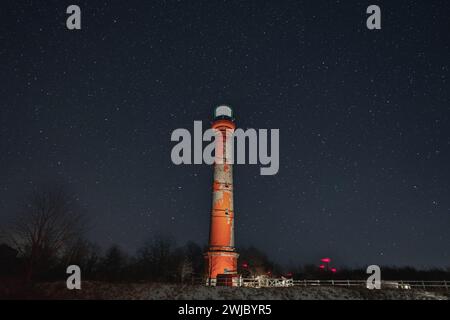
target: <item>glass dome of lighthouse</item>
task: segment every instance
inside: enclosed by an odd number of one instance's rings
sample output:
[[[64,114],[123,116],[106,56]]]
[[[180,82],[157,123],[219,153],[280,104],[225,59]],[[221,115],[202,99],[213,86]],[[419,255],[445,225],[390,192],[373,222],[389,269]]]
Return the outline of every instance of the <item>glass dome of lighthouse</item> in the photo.
[[[233,111],[231,107],[226,105],[219,105],[221,106],[217,106],[214,111],[214,119],[217,120],[221,119],[234,120],[233,115]]]

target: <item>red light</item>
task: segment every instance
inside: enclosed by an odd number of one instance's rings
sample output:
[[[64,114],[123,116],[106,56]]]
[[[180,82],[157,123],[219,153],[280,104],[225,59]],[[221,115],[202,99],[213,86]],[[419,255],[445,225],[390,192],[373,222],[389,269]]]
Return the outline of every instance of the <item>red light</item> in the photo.
[[[247,263],[243,263],[242,266],[244,268],[248,268],[248,264]]]
[[[293,275],[290,271],[288,274],[287,272],[287,277],[292,277]]]
[[[321,269],[325,269],[325,265],[320,265],[319,268]]]
[[[331,261],[331,259],[329,258],[322,258],[321,261],[325,263],[330,263]]]
[[[331,271],[332,273],[336,273],[337,272],[336,268],[332,268]]]

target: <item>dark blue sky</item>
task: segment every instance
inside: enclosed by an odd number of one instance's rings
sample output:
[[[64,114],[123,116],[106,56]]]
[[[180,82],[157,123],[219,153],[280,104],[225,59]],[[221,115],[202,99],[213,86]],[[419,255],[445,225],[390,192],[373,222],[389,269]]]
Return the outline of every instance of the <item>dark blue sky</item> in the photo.
[[[64,183],[78,198],[93,223],[88,237],[104,247],[116,243],[132,252],[153,234],[172,234],[180,244],[190,240],[206,245],[211,203],[212,168],[205,165],[175,167],[170,160],[170,133],[177,128],[193,128],[193,120],[211,121],[214,105],[229,103],[234,107],[237,125],[242,128],[280,128],[280,172],[274,176],[259,176],[259,166],[235,166],[236,245],[243,246],[255,245],[280,263],[311,263],[326,254],[342,265],[380,264],[426,266],[450,266],[450,83],[450,5],[448,1],[81,1],[4,1],[0,5],[0,224],[6,223],[17,211],[29,191],[46,183]],[[82,9],[82,31],[68,31],[65,26],[67,5],[77,3]],[[366,27],[366,7],[374,3],[382,8],[382,31],[369,31]]]

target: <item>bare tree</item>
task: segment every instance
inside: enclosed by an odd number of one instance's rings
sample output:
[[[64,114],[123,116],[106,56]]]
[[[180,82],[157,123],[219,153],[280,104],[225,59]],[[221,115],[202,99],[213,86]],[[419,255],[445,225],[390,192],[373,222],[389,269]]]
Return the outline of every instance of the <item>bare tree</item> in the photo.
[[[139,263],[151,280],[171,280],[176,279],[178,263],[181,257],[181,255],[176,254],[176,244],[174,239],[170,236],[156,235],[153,238],[146,242],[142,248],[138,252],[138,259]]]
[[[104,257],[101,262],[100,269],[101,274],[102,278],[111,281],[119,281],[123,280],[128,262],[128,258],[124,251],[117,245],[112,245],[106,252]]]
[[[36,269],[44,267],[52,259],[58,257],[64,248],[79,237],[83,230],[84,224],[84,220],[83,216],[77,207],[74,199],[70,197],[62,188],[58,188],[34,193],[30,198],[29,202],[12,223],[11,229],[9,233],[9,237],[12,244],[20,253],[23,257],[27,258],[26,279],[31,280]]]
[[[99,246],[81,237],[76,240],[65,246],[60,261],[64,269],[69,265],[73,264],[77,265],[82,269],[83,273],[83,278],[89,277],[92,278],[97,270],[101,259],[101,250]]]
[[[193,265],[193,264],[189,257],[184,257],[184,258],[180,264],[179,269],[179,271],[181,283],[183,283],[192,276],[194,272]]]

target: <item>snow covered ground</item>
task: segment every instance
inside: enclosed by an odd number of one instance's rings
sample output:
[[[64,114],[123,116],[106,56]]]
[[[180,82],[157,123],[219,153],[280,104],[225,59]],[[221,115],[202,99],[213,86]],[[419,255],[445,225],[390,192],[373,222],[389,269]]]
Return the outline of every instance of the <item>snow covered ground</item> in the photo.
[[[229,299],[240,300],[259,300],[263,299],[276,300],[361,300],[365,299],[418,300],[430,299],[435,300],[449,300],[450,292],[417,290],[402,290],[394,289],[372,290],[361,288],[327,287],[300,287],[278,288],[263,288],[211,287],[184,285],[148,283],[125,284],[117,283],[89,282],[83,281],[81,290],[68,290],[62,282],[36,284],[35,293],[49,299],[138,299],[161,300],[180,300],[184,299],[191,300],[225,300]]]

